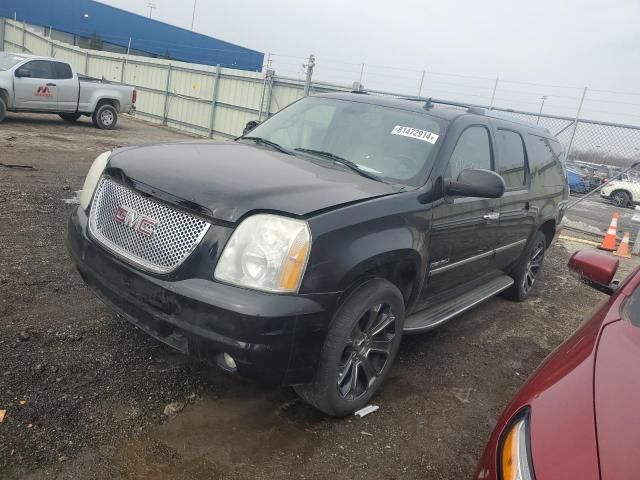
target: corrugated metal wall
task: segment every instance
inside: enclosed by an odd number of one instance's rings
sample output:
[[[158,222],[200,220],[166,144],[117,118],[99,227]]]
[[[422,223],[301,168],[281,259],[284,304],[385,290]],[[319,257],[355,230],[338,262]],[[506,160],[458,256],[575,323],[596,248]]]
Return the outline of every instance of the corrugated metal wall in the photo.
[[[130,42],[131,49],[179,61],[194,62],[201,64],[216,65],[252,71],[261,71],[265,54],[260,52],[158,21],[91,0],[0,0],[0,16],[11,18],[15,15],[19,21],[48,28],[87,38],[95,35],[102,41],[126,49]]]
[[[27,28],[23,29],[22,23],[0,18],[5,24],[4,42],[0,46],[4,50],[12,52],[22,52],[62,59],[69,62],[79,73],[133,86],[138,89],[137,116],[205,136],[228,138],[240,135],[246,123],[259,117],[266,118],[266,112],[273,113],[303,96],[303,83],[299,80],[274,77],[271,81],[265,81],[265,74],[240,70],[118,54],[93,50],[86,50],[51,40]]]

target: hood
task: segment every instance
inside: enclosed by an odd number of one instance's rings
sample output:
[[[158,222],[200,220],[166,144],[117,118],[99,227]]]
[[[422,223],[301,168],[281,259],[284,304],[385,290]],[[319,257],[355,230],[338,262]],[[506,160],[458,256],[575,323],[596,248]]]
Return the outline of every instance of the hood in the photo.
[[[595,412],[601,473],[603,479],[614,480],[637,478],[640,467],[640,457],[637,453],[640,437],[640,329],[624,319],[605,326],[599,343],[595,373],[594,390]]]
[[[196,205],[206,210],[213,218],[234,223],[252,210],[287,212],[294,215],[304,216],[312,212],[398,192],[397,187],[363,177],[352,171],[328,161],[284,154],[268,148],[247,143],[228,142],[193,141],[182,143],[175,143],[130,147],[115,150],[110,159],[108,168],[119,171],[128,180],[146,185],[154,195],[163,193],[180,199],[180,203]]]

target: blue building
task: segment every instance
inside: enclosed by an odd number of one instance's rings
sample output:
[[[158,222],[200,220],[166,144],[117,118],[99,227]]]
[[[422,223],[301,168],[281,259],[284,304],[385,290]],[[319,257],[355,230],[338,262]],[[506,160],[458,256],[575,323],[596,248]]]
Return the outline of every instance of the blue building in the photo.
[[[221,66],[252,71],[261,71],[264,57],[263,53],[223,41],[90,0],[0,0],[0,16],[20,21],[43,28],[43,32],[49,34],[50,28],[52,38],[70,43],[85,48],[119,52],[126,52],[129,47],[132,54],[173,59],[186,62]]]

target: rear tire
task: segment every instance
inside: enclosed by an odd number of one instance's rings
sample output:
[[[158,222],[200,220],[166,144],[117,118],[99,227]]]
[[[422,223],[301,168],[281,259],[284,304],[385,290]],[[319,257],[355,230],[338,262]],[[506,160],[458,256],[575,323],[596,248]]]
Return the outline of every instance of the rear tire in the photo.
[[[617,190],[612,192],[610,196],[611,199],[614,204],[619,207],[628,207],[631,203],[631,199],[630,194],[623,190]]]
[[[114,129],[116,125],[118,120],[118,116],[117,111],[112,105],[108,104],[103,104],[98,106],[93,115],[92,118],[93,123],[97,128],[110,130]]]
[[[512,271],[510,275],[514,280],[514,284],[502,294],[506,297],[516,301],[522,301],[529,297],[543,263],[546,249],[546,237],[541,231],[537,231],[523,253],[521,258]]]
[[[0,99],[0,123],[6,118],[7,108],[5,102],[1,97]]]
[[[397,354],[402,335],[404,322],[404,301],[402,295],[396,286],[384,279],[376,278],[368,281],[352,292],[345,300],[337,311],[332,322],[321,353],[318,369],[314,379],[310,384],[294,386],[295,391],[307,402],[328,415],[335,416],[345,416],[365,406],[379,389]]]
[[[77,121],[81,116],[81,114],[79,113],[63,113],[59,114],[59,117],[65,121],[68,122],[72,123]]]

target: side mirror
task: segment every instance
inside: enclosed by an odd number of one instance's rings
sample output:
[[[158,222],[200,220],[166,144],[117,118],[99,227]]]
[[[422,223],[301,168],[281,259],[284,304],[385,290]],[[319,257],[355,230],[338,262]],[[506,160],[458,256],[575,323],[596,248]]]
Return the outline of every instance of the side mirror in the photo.
[[[26,77],[31,77],[31,74],[29,69],[24,67],[20,67],[16,72],[15,76],[19,78]]]
[[[469,197],[492,198],[499,198],[503,195],[505,188],[505,183],[501,176],[492,171],[480,169],[465,169],[459,175],[457,181],[449,180],[445,180],[445,193],[448,195]]]
[[[586,284],[597,290],[610,295],[614,292],[618,285],[613,279],[619,265],[619,260],[607,254],[593,250],[581,250],[574,253],[569,260],[568,264],[568,268],[579,275],[581,281]]]
[[[256,120],[252,120],[248,122],[247,123],[243,131],[243,135],[245,135],[257,127],[260,123],[260,122]]]

